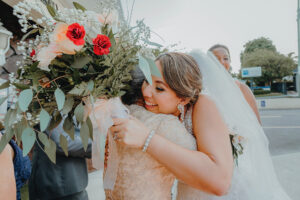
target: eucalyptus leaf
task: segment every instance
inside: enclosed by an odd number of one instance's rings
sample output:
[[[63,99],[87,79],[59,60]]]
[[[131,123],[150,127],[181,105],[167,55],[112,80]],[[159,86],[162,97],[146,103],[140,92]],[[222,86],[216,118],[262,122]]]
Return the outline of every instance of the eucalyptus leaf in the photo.
[[[89,91],[87,90],[87,86],[88,86],[86,82],[81,82],[80,84],[75,86],[72,90],[67,93],[70,94],[78,96],[84,96],[88,95]]]
[[[39,132],[41,133],[38,133],[38,137],[41,142],[43,143],[44,147],[49,147],[50,144],[48,136],[44,133],[43,132]]]
[[[84,107],[82,103],[81,103],[78,105],[77,106],[74,111],[75,116],[77,121],[79,122],[83,122],[84,120]]]
[[[14,134],[14,132],[12,128],[10,127],[5,130],[5,134],[1,137],[0,144],[0,153],[2,152],[5,147],[12,138]]]
[[[47,7],[49,14],[53,17],[57,16],[56,15],[56,12],[54,8],[50,5],[48,3]]]
[[[45,146],[44,151],[45,149],[45,152],[49,158],[53,163],[56,163],[56,144],[53,140],[49,139],[49,146]]]
[[[88,63],[92,61],[92,58],[88,56],[83,56],[75,58],[74,63],[71,64],[71,67],[76,69],[80,69],[87,65]]]
[[[92,91],[94,88],[94,81],[92,80],[90,80],[87,85],[87,89],[90,91]]]
[[[4,97],[0,98],[0,105],[1,105],[5,102],[8,97]]]
[[[55,91],[55,96],[58,108],[58,110],[61,110],[63,108],[65,101],[65,95],[61,89],[59,88],[58,87]]]
[[[36,135],[33,129],[29,127],[28,127],[22,132],[22,136],[23,152],[23,156],[25,156],[29,153],[32,148],[34,144],[36,139]]]
[[[82,122],[84,123],[81,123],[80,134],[80,138],[81,136],[83,146],[85,151],[86,151],[88,146],[89,132],[89,128],[86,122]]]
[[[11,126],[16,120],[17,114],[17,110],[15,109],[9,109],[6,114],[4,118],[4,124],[5,128],[7,128],[11,127]]]
[[[146,59],[148,63],[150,68],[151,74],[158,77],[162,77],[161,73],[158,68],[153,59],[145,57],[145,59]]]
[[[25,34],[21,39],[21,41],[23,41],[30,35],[35,33],[39,31],[39,29],[37,28],[35,29],[33,29]]]
[[[24,89],[28,89],[31,87],[29,85],[18,83],[13,83],[13,84],[17,89],[26,90]]]
[[[72,118],[68,116],[68,117],[65,118],[63,126],[63,130],[69,135],[72,140],[74,140],[75,131],[74,124]]]
[[[18,144],[20,145],[22,138],[21,139],[22,135],[22,132],[28,127],[27,122],[25,118],[22,118],[21,121],[20,121],[16,124],[14,128],[16,139]]]
[[[42,109],[40,113],[40,129],[42,133],[47,128],[51,118],[50,117],[50,116],[46,110]]]
[[[23,90],[20,94],[18,100],[18,104],[20,109],[24,112],[28,109],[28,107],[30,104],[33,98],[33,91],[30,89],[25,89],[27,90]]]
[[[50,131],[58,126],[62,120],[62,116],[61,116],[60,112],[57,112],[54,116],[53,118],[52,116],[48,129]]]
[[[92,141],[93,139],[93,125],[91,121],[90,117],[87,117],[87,118],[86,122],[89,129],[89,136],[91,139]]]
[[[10,81],[7,81],[5,82],[0,85],[0,89],[4,89],[9,87],[10,83]]]
[[[74,102],[74,100],[72,96],[68,96],[64,104],[64,106],[62,110],[63,115],[64,114],[67,114],[72,110]]]
[[[139,58],[139,67],[143,73],[149,84],[152,85],[152,80],[150,67],[147,61],[144,57],[140,55]]]
[[[60,138],[60,146],[63,150],[66,156],[68,156],[68,142],[66,138],[61,133]]]
[[[85,10],[87,9],[80,4],[76,2],[73,2],[74,7],[77,9],[79,9],[83,11],[87,11]]]

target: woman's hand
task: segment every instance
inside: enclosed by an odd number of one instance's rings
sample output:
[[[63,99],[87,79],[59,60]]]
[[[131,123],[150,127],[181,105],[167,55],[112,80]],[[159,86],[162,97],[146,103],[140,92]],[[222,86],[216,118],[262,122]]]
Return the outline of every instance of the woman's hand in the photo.
[[[150,131],[144,124],[135,118],[131,116],[130,117],[125,119],[123,118],[113,118],[114,124],[110,129],[112,133],[115,140],[122,143],[134,148],[142,148]]]

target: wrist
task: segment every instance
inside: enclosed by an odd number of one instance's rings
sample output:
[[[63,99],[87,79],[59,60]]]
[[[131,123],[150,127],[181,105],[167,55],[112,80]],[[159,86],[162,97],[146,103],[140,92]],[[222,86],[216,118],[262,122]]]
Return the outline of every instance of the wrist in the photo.
[[[149,145],[151,141],[153,136],[155,135],[155,131],[153,130],[151,130],[148,134],[148,135],[144,143],[142,150],[144,152],[146,152]]]

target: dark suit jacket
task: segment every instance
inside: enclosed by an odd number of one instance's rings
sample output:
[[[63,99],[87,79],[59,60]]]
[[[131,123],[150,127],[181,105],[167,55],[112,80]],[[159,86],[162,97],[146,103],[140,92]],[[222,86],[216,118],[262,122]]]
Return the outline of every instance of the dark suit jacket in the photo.
[[[57,145],[56,160],[56,164],[52,163],[47,156],[40,147],[40,146],[36,144],[34,149],[32,163],[32,172],[29,183],[29,194],[31,200],[43,200],[58,199],[77,193],[84,191],[87,186],[88,182],[88,176],[87,167],[85,159],[87,157],[91,157],[91,144],[90,140],[86,153],[83,148],[80,136],[80,131],[78,127],[75,127],[75,138],[73,141],[63,130],[63,121],[58,127],[51,131],[51,138],[55,141]],[[67,138],[68,142],[68,147],[69,155],[70,156],[66,157],[63,152],[59,145],[59,137],[61,133]]]

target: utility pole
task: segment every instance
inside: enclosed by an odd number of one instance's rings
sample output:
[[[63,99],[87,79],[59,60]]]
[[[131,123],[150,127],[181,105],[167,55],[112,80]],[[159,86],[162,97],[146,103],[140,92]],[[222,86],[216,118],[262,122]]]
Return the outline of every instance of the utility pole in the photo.
[[[298,33],[298,65],[296,77],[296,89],[298,93],[298,97],[300,97],[300,0],[298,0],[297,13],[297,17]]]

